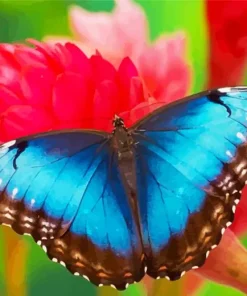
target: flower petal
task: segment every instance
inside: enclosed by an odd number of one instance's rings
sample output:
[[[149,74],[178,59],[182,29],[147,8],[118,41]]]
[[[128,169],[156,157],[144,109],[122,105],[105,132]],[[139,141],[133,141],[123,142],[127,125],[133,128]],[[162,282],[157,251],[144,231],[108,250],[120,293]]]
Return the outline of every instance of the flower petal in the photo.
[[[69,62],[66,69],[68,71],[79,73],[89,80],[90,79],[92,79],[92,73],[91,64],[89,60],[83,51],[75,45],[71,43],[67,43],[64,45],[67,50],[68,50],[69,54]]]
[[[53,121],[49,113],[42,109],[37,109],[30,106],[24,105],[15,105],[10,107],[7,111],[1,114],[0,121],[1,134],[0,135],[0,141],[4,142],[21,137],[28,136],[38,133],[47,131],[52,129],[53,125]]]
[[[130,87],[132,84],[132,92],[133,90],[133,83],[135,82],[131,82],[133,77],[137,78],[138,76],[138,72],[135,66],[132,61],[128,58],[124,58],[119,66],[117,78],[118,76],[119,92],[121,96],[121,97],[118,110],[120,112],[128,110],[134,107],[138,104],[138,100],[136,103],[136,99],[141,96],[135,93],[135,91],[139,91],[142,89],[138,88],[137,82],[135,85],[136,87],[134,91],[135,96],[132,97],[130,93]]]
[[[204,265],[196,271],[197,273],[205,277],[218,283],[230,286],[238,289],[247,294],[247,251],[240,243],[233,233],[228,229],[223,236],[221,241],[219,245],[216,249],[212,250]]]
[[[143,11],[140,6],[132,1],[126,0],[117,0],[115,9],[111,14],[103,12],[91,13],[77,6],[72,6],[69,12],[70,18],[71,28],[77,38],[88,46],[91,47],[99,48],[104,56],[109,59],[116,65],[118,65],[123,57],[140,51],[140,50],[146,42],[147,28],[147,22]]]
[[[49,108],[51,105],[51,100],[52,88],[55,81],[55,76],[53,72],[47,66],[39,67],[35,67],[35,63],[34,65],[26,67],[22,72],[23,75],[21,81],[21,85],[22,91],[25,97],[26,104],[42,106]]]
[[[234,221],[230,228],[233,232],[239,236],[247,233],[247,185],[243,190],[241,200],[236,210]]]
[[[141,79],[138,77],[132,77],[130,81],[129,101],[129,108],[132,109],[136,107],[138,105],[143,102],[144,98],[145,98],[144,93],[143,85]]]
[[[117,113],[118,99],[118,90],[115,84],[111,81],[103,81],[98,87],[95,94],[93,104],[94,105],[93,114],[94,122],[93,127],[97,129],[101,129],[109,131],[111,131],[112,127],[112,120],[113,116]]]
[[[125,123],[126,126],[129,127],[131,126],[139,120],[146,116],[158,108],[164,105],[165,103],[160,101],[156,101],[152,96],[145,101],[139,104],[134,108],[129,111],[124,112],[120,113],[120,116],[124,119]]]
[[[19,105],[24,104],[20,98],[9,88],[3,85],[0,85],[0,114],[4,112],[10,107],[14,105]]]
[[[45,59],[45,63],[48,64],[55,73],[59,74],[64,71],[66,67],[68,62],[67,57],[68,52],[66,48],[60,44],[56,44],[53,46],[49,44],[43,42],[43,43],[36,40],[30,39],[28,39],[28,42],[36,46],[36,50],[42,54]]]
[[[81,121],[87,116],[93,116],[90,113],[90,109],[92,109],[89,95],[90,95],[87,83],[85,83],[85,79],[82,75],[73,73],[64,73],[59,75],[55,84],[54,87],[52,100],[54,113],[59,121],[75,122]]]
[[[150,94],[159,100],[167,102],[167,103],[184,97],[188,88],[190,80],[190,68],[184,60],[185,44],[185,39],[183,34],[177,33],[168,38],[169,37],[162,37],[158,40],[156,42],[154,46],[147,47],[142,53],[138,61],[140,73]]]
[[[246,24],[247,8],[247,1],[237,1],[233,0],[223,1],[206,0],[206,11],[208,20],[209,42],[210,47],[209,54],[209,76],[208,87],[210,88],[221,87],[227,85],[238,85],[243,77],[246,64],[247,52],[247,28]]]
[[[93,75],[96,86],[99,85],[102,81],[107,80],[115,81],[116,79],[116,75],[117,71],[116,70],[112,64],[106,60],[102,58],[103,57],[99,55],[95,55],[90,58],[90,60],[91,64],[93,73]]]
[[[74,39],[68,36],[54,36],[48,35],[50,36],[45,36],[45,38],[43,39],[46,43],[54,45],[58,43],[64,45],[69,42],[74,44],[83,51],[86,56],[89,57],[95,53],[95,48],[93,47],[91,47],[84,42],[74,40]]]
[[[30,48],[26,46],[20,46],[15,49],[15,59],[18,61],[19,65],[19,66],[23,64],[28,65],[35,65],[37,68],[38,64],[40,66],[45,64],[46,63],[46,59],[42,53],[33,48]]]
[[[17,47],[17,46],[6,44],[1,44],[0,47],[0,84],[6,85],[7,86],[11,88],[13,92],[20,95],[21,94],[20,87],[20,70],[21,68],[18,62],[15,57],[15,51]]]
[[[184,295],[196,295],[195,293],[197,292],[204,283],[204,281],[201,276],[198,275],[194,273],[190,272],[185,276],[184,280],[184,284],[183,291]]]

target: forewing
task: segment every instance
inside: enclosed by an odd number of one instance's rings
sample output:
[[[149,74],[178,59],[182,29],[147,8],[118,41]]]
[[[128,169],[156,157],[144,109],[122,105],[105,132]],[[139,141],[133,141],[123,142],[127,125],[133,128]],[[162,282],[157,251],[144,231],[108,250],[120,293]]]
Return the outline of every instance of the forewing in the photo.
[[[104,134],[81,132],[63,132],[43,135],[33,138],[9,142],[1,146],[0,171],[1,188],[0,203],[0,223],[9,225],[19,234],[30,234],[43,248],[51,259],[67,267],[73,274],[82,276],[97,285],[112,285],[120,289],[125,289],[129,284],[140,280],[144,273],[144,264],[141,260],[142,252],[140,238],[128,200],[127,192],[124,188],[115,157],[108,140]]]

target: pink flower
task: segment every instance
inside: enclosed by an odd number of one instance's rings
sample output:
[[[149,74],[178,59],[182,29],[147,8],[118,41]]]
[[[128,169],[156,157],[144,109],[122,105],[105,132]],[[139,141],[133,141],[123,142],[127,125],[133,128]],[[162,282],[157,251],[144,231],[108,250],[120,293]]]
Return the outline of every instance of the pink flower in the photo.
[[[42,132],[66,128],[95,128],[110,131],[112,117],[116,113],[124,117],[130,125],[161,103],[152,105],[156,100],[150,97],[144,89],[136,67],[129,58],[124,58],[117,69],[99,54],[88,57],[75,45],[70,43],[51,45],[32,40],[33,48],[23,45],[14,45],[4,44],[0,45],[0,141],[3,142],[20,137]],[[247,293],[246,273],[239,261],[247,261],[247,253],[239,247],[237,240],[229,230],[225,234],[222,241],[216,250],[212,251],[207,262],[202,268],[198,269],[198,273],[202,274],[215,281],[236,287]],[[225,257],[229,259],[226,263]]]
[[[168,37],[162,36],[151,45],[148,39],[148,26],[146,17],[141,7],[130,0],[115,0],[116,4],[114,11],[111,13],[91,13],[77,6],[72,6],[69,12],[69,16],[71,29],[74,34],[74,42],[90,56],[97,50],[107,59],[117,67],[124,57],[130,57],[137,67],[140,75],[143,81],[147,92],[160,101],[169,102],[184,97],[189,88],[190,78],[190,69],[185,60],[185,36],[181,33],[176,33]],[[53,37],[46,37],[45,40],[52,43],[68,41],[68,37]]]

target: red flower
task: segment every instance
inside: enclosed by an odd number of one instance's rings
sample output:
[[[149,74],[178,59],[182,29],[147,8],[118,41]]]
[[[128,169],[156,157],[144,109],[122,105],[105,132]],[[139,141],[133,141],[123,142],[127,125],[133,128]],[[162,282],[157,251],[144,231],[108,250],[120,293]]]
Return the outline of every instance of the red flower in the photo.
[[[93,55],[88,59],[79,48],[69,42],[63,46],[59,44],[52,46],[35,41],[31,41],[37,48],[32,48],[22,45],[0,45],[0,125],[1,129],[0,140],[5,141],[26,135],[37,133],[42,131],[55,130],[63,128],[95,128],[107,130],[111,127],[111,120],[115,113],[121,114],[126,117],[128,112],[139,105],[148,106],[148,100],[155,101],[155,99],[148,99],[144,93],[143,86],[138,75],[137,69],[129,58],[123,59],[118,69],[99,55]],[[135,118],[133,111],[129,117],[131,124]]]
[[[225,86],[232,86],[241,84],[246,64],[247,52],[247,27],[246,23],[247,15],[247,1],[229,0],[218,1],[212,0],[207,0],[207,11],[209,31],[210,56],[208,88],[211,88]],[[247,229],[247,189],[245,189],[242,194],[241,207],[239,207],[236,213],[235,220],[231,228],[235,233],[240,234]]]
[[[67,128],[93,128],[111,131],[111,123],[112,117],[116,113],[128,120],[129,125],[161,104],[149,104],[156,102],[155,98],[149,98],[144,89],[136,68],[129,58],[123,59],[118,69],[98,54],[87,58],[79,48],[71,43],[51,45],[32,41],[36,48],[31,48],[24,45],[10,45],[6,44],[0,45],[0,141],[6,141],[20,137],[46,131]],[[247,293],[246,285],[242,283],[245,273],[241,268],[240,260],[247,260],[247,254],[243,250],[240,256],[233,256],[239,249],[236,240],[228,229],[224,236],[228,243],[226,248],[223,240],[216,249],[219,251],[211,251],[208,263],[197,271],[217,281],[236,287]],[[234,273],[229,269],[229,265],[224,263],[224,258],[232,258],[231,263],[235,265]],[[219,259],[219,253],[224,253],[224,257]],[[159,89],[164,94],[166,85],[164,85],[164,89]],[[241,277],[234,277],[237,271]],[[232,243],[229,249],[229,239]],[[218,271],[219,267],[221,271],[220,276]],[[218,261],[220,265],[214,263]]]
[[[209,72],[208,88],[211,88],[225,86],[232,86],[241,84],[241,81],[246,63],[247,51],[247,27],[246,23],[247,15],[247,1],[229,0],[216,1],[214,0],[207,0],[207,7],[206,5],[208,21],[209,39],[210,49]]]

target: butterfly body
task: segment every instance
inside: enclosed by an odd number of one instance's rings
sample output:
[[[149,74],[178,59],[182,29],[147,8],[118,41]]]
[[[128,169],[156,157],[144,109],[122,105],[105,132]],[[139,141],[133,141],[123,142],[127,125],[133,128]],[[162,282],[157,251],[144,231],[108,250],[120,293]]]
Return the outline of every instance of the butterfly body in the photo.
[[[132,147],[134,144],[134,140],[130,133],[129,133],[127,128],[126,128],[122,119],[118,117],[117,117],[113,122],[114,129],[112,133],[112,145],[116,152],[117,152],[119,159],[127,157],[132,154]]]
[[[128,129],[121,118],[116,115],[113,121],[113,130],[111,134],[99,131],[83,130],[70,130],[41,134],[9,142],[0,146],[0,223],[11,226],[17,233],[31,235],[35,240],[47,253],[50,259],[63,265],[74,275],[81,276],[98,286],[109,285],[121,290],[127,288],[129,284],[140,281],[146,273],[153,278],[165,277],[169,280],[177,280],[188,271],[200,267],[204,263],[210,251],[217,246],[225,229],[232,223],[237,205],[241,196],[241,191],[247,179],[247,87],[220,89],[204,92],[158,109]]]

